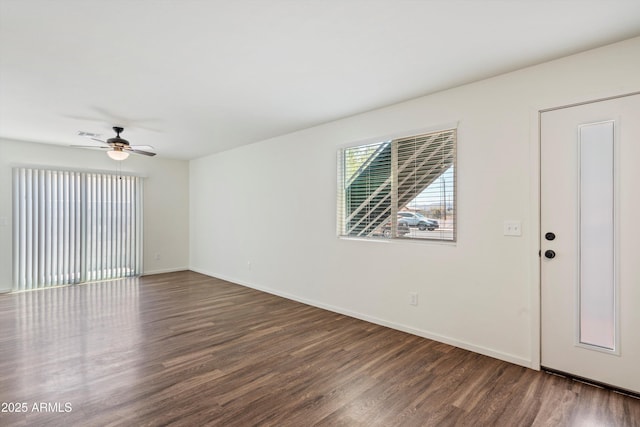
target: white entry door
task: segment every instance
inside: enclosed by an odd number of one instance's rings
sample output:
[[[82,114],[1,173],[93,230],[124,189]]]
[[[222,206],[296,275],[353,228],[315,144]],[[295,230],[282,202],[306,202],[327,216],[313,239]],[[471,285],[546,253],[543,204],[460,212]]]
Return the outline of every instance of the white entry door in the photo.
[[[541,116],[541,365],[545,367],[640,394],[640,93],[623,97],[545,112]]]

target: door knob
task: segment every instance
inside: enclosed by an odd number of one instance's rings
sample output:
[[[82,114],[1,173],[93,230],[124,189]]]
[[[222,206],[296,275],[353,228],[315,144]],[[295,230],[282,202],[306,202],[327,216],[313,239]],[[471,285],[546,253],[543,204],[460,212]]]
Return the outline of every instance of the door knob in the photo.
[[[546,258],[551,259],[555,258],[556,254],[553,250],[546,250],[544,254]]]

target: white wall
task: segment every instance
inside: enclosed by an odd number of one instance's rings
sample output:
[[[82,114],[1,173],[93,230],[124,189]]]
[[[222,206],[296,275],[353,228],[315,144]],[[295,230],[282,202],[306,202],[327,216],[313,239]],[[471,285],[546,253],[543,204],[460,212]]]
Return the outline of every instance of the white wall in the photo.
[[[188,189],[189,183],[188,162],[155,157],[151,158],[133,155],[121,164],[123,173],[131,172],[145,177],[144,184],[144,274],[187,269],[189,264],[188,225],[189,217],[188,212],[189,204]],[[32,165],[107,171],[116,171],[118,166],[116,162],[108,158],[104,152],[76,149],[52,145],[0,139],[0,291],[11,290],[12,283],[12,165]],[[7,218],[7,225],[2,225],[2,218]],[[160,254],[160,259],[156,260],[156,254]]]
[[[190,165],[190,263],[194,270],[446,342],[526,366],[537,367],[539,350],[538,330],[539,316],[538,283],[537,110],[541,109],[640,90],[640,37],[620,43],[558,60],[262,142],[192,161]],[[347,143],[458,121],[458,242],[454,244],[399,242],[381,243],[339,239],[335,236],[336,150]],[[522,220],[522,237],[503,237],[503,220]],[[419,306],[408,306],[408,291],[419,292]]]

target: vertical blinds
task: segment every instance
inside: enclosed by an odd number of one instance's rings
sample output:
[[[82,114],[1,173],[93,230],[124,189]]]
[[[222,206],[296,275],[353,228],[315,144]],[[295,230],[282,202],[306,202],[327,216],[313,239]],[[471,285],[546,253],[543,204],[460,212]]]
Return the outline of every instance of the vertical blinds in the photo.
[[[141,273],[142,266],[142,182],[140,177],[68,171],[62,171],[25,168],[13,168],[14,220],[14,290],[27,290],[53,286],[136,275]]]
[[[337,215],[338,235],[360,237],[398,237],[449,240],[455,240],[455,179],[456,129],[436,132],[346,148],[338,151],[338,188]],[[397,212],[410,212],[421,216],[409,224],[410,228],[398,224]],[[429,226],[429,230],[415,222],[428,219],[437,222],[437,228]]]

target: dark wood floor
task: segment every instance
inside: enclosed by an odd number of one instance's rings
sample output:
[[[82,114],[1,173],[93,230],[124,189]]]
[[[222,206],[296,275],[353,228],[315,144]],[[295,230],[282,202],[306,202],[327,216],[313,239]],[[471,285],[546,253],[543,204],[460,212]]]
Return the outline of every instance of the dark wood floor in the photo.
[[[10,295],[0,296],[0,400],[3,411],[27,410],[22,413],[0,412],[1,426],[100,426],[113,425],[252,426],[454,426],[640,426],[640,400],[542,372],[538,372],[422,338],[269,295],[192,272],[183,272]]]

